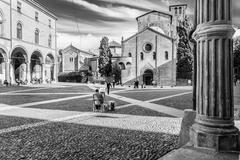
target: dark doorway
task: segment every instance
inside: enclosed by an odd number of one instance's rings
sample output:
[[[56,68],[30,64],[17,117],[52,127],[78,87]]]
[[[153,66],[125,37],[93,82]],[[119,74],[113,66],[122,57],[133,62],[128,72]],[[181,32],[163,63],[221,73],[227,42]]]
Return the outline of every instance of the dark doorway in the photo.
[[[143,81],[145,85],[152,85],[153,77],[153,71],[149,70],[146,70],[143,75]]]

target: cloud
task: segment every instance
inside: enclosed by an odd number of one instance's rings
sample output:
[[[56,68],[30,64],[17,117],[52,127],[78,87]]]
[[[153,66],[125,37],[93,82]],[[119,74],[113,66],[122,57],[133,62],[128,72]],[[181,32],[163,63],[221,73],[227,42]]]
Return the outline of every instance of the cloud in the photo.
[[[127,5],[129,6],[136,7],[149,10],[155,10],[168,11],[167,4],[165,1],[166,0],[163,0],[152,2],[148,0],[99,0],[102,1],[115,4]],[[160,4],[162,5],[159,5]]]
[[[109,5],[105,7],[99,6],[95,4],[87,2],[88,1],[80,0],[73,0],[74,3],[80,6],[86,7],[85,8],[98,13],[105,16],[117,18],[134,18],[142,14],[142,11],[135,9],[122,6],[123,7],[115,7],[109,6]],[[72,0],[67,0],[68,2],[72,2]]]
[[[188,8],[187,13],[192,16],[194,7],[194,0],[35,0],[51,9],[58,17],[57,27],[58,35],[58,48],[63,48],[70,44],[71,42],[81,48],[87,50],[93,48],[98,48],[100,39],[104,36],[108,36],[110,40],[115,40],[120,42],[122,35],[125,39],[137,32],[137,28],[136,17],[147,12],[151,10],[157,10],[165,12],[168,11],[168,6],[176,4],[187,4]],[[233,23],[240,25],[240,0],[233,0]],[[74,5],[72,1],[75,3]]]

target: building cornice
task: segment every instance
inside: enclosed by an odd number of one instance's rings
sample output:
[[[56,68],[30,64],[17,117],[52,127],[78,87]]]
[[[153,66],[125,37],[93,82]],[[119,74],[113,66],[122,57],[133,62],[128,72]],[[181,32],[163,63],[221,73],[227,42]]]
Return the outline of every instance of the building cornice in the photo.
[[[51,11],[41,4],[38,3],[33,0],[22,0],[24,1],[36,8],[43,12],[44,13],[48,15],[54,19],[57,20],[57,16],[54,15]]]
[[[10,3],[2,0],[0,0],[2,2],[8,5],[10,5]]]

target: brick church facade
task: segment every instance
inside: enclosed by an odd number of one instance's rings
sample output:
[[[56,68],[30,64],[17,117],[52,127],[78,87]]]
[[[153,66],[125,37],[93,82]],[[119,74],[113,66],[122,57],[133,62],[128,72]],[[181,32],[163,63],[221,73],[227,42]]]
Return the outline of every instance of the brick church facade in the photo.
[[[133,84],[134,81],[138,80],[141,84],[150,85],[154,84],[161,85],[167,85],[171,86],[176,85],[176,63],[177,35],[176,28],[178,24],[179,20],[184,19],[187,6],[185,5],[175,5],[169,7],[169,13],[154,11],[149,12],[136,18],[138,25],[138,32],[130,37],[122,41],[122,55],[119,59],[118,62],[122,70],[122,84]]]

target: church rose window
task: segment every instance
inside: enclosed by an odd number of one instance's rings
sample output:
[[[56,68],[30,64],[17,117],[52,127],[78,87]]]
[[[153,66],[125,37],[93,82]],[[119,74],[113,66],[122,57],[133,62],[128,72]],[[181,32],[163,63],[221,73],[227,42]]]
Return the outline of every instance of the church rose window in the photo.
[[[153,49],[152,44],[148,43],[147,42],[144,46],[144,51],[147,52],[148,52],[152,51],[152,47]]]

